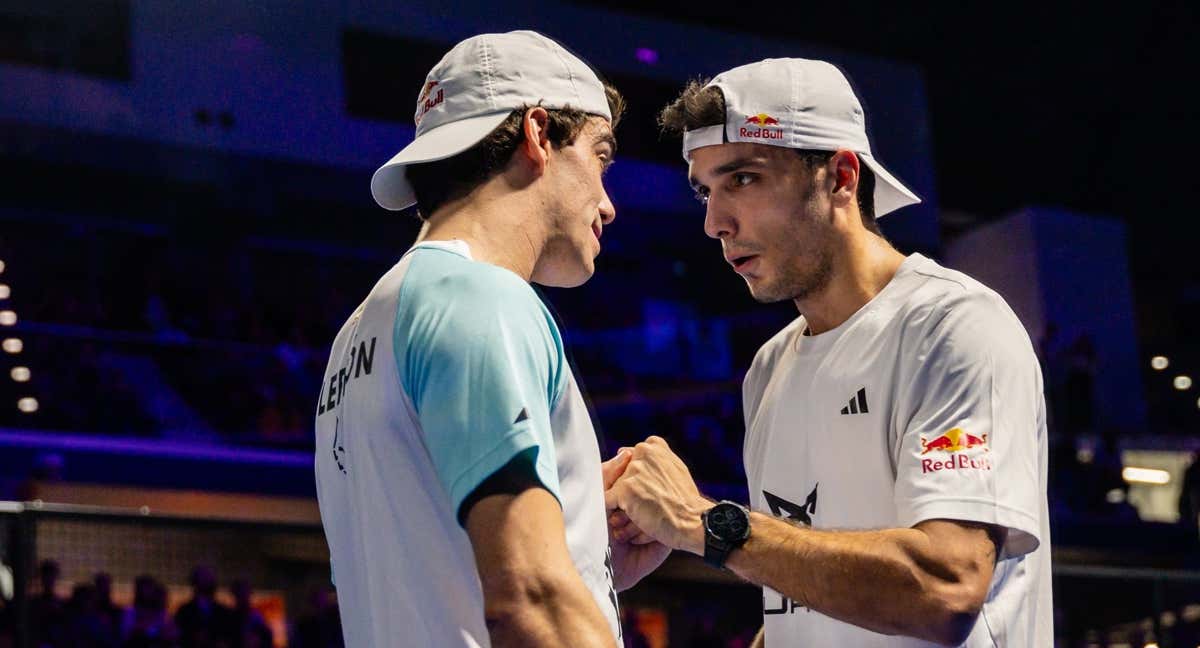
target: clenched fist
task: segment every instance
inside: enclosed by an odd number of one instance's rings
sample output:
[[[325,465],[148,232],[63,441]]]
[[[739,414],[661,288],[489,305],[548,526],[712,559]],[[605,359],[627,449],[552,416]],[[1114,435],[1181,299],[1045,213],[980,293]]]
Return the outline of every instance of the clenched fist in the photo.
[[[702,555],[704,551],[704,534],[700,515],[713,505],[700,494],[686,466],[661,437],[651,436],[630,451],[631,457],[623,472],[605,493],[606,508],[622,513],[641,533],[669,547]],[[614,530],[632,535],[621,516],[614,514],[609,517]]]

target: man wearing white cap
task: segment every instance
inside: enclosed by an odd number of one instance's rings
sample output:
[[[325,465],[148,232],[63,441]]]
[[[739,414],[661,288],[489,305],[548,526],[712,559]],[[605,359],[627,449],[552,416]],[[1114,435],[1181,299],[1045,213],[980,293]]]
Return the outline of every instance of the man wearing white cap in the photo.
[[[872,155],[861,105],[843,74],[827,62],[776,58],[736,68],[704,84],[692,84],[660,116],[665,130],[682,133],[690,181],[706,208],[705,232],[721,242],[725,258],[760,302],[793,300],[801,315],[760,348],[744,380],[744,456],[752,508],[702,497],[685,467],[661,439],[651,437],[623,457],[624,474],[606,494],[615,536],[640,542],[647,537],[700,555],[763,587],[764,627],[756,645],[779,646],[1052,646],[1049,524],[1046,501],[1047,445],[1041,374],[1028,335],[1001,297],[983,285],[918,254],[903,256],[881,236],[874,219],[919,200]]]
[[[476,36],[458,44],[430,71],[416,101],[416,139],[376,172],[370,187],[379,205],[395,211],[417,205],[425,235],[384,275],[338,333],[324,377],[316,419],[316,481],[346,642],[350,646],[616,646],[621,635],[615,592],[661,563],[668,549],[660,545],[610,544],[603,502],[604,476],[596,435],[564,352],[557,325],[529,283],[575,287],[591,277],[603,227],[616,217],[601,177],[616,151],[613,130],[624,101],[582,61],[540,33],[520,31]]]

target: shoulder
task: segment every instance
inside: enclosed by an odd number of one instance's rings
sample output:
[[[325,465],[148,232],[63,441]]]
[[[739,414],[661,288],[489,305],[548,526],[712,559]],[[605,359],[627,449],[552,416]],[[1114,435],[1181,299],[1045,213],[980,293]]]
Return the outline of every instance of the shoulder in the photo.
[[[970,349],[978,353],[1033,353],[1032,343],[1024,327],[1002,296],[987,286],[965,274],[945,267],[927,259],[912,270],[918,283],[906,302],[901,323],[907,330],[923,337],[927,347],[936,346]]]
[[[445,369],[486,358],[498,360],[495,366],[503,366],[519,358],[527,359],[531,366],[548,366],[557,385],[564,354],[561,334],[549,311],[529,284],[510,271],[436,248],[414,251],[400,288],[393,332],[396,359],[401,368],[401,380],[410,393],[419,392],[432,366]]]
[[[456,254],[435,248],[415,251],[402,285],[402,297],[448,305],[468,305],[479,313],[483,309],[509,310],[527,308],[540,312],[544,306],[531,286],[512,272],[492,265],[471,260]]]
[[[557,346],[561,343],[561,336],[551,314],[530,284],[506,269],[472,260],[444,250],[429,249],[416,251],[400,286],[396,324],[396,336],[402,337],[405,331],[434,331],[451,335],[460,343],[519,332],[523,335],[538,333]]]

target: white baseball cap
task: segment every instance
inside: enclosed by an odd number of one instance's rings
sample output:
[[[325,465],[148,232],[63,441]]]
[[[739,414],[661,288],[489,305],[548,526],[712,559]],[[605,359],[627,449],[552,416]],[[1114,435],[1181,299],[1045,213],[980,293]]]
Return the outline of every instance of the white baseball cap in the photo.
[[[431,69],[418,97],[415,115],[416,138],[373,174],[371,185],[372,195],[379,205],[390,210],[402,210],[416,203],[415,193],[406,176],[407,165],[441,160],[465,151],[493,131],[514,110],[524,106],[540,105],[548,109],[570,108],[611,119],[604,86],[590,67],[553,40],[531,30],[473,36],[458,43]]]
[[[686,131],[683,136],[683,157],[690,162],[691,152],[696,148],[730,142],[747,142],[799,149],[831,151],[842,149],[854,151],[876,176],[874,199],[876,217],[918,202],[919,198],[888,171],[872,154],[865,127],[864,111],[848,80],[837,67],[824,61],[793,58],[765,60],[731,69],[718,75],[705,87],[718,87],[725,98],[726,123]]]

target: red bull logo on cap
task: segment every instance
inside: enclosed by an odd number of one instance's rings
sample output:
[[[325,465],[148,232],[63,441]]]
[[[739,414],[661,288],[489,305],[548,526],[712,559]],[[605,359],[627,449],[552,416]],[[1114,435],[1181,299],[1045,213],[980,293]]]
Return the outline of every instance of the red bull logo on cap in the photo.
[[[778,128],[779,120],[765,113],[761,113],[746,117],[744,124],[739,130],[739,135],[744,138],[765,139],[782,139],[783,135],[783,130]],[[769,128],[773,126],[777,128]]]
[[[931,440],[921,436],[922,456],[935,451],[955,454],[945,459],[925,458],[921,460],[923,473],[945,470],[957,470],[966,469],[991,470],[990,459],[977,453],[973,456],[958,453],[974,448],[982,448],[982,452],[990,452],[987,443],[987,434],[976,436],[956,427]]]
[[[427,112],[444,101],[444,88],[439,87],[439,81],[429,81],[423,87],[418,99],[415,123],[418,125]]]

